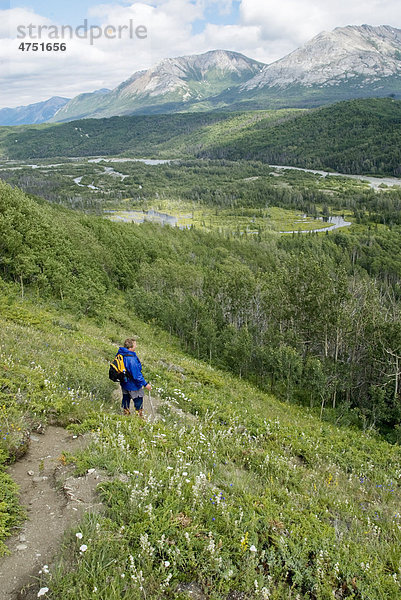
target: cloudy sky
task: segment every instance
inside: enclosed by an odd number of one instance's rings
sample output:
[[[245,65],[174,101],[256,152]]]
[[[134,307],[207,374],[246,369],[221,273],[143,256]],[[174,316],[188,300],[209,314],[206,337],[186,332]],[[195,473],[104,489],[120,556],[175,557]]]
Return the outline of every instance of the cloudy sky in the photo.
[[[0,0],[0,107],[13,107],[41,101],[55,95],[72,97],[80,93],[102,88],[113,88],[136,71],[150,67],[163,58],[199,53],[218,48],[238,51],[252,58],[269,63],[282,57],[322,31],[348,25],[390,25],[401,29],[401,3],[396,0],[330,0],[324,4],[321,0],[183,0],[122,0],[102,3],[98,0],[75,0],[52,2],[48,0],[26,0],[16,1]],[[66,52],[42,51],[40,45],[38,52],[26,51],[27,42],[47,43],[66,42]],[[63,39],[57,39],[63,25],[72,28],[72,40],[68,28]],[[97,39],[90,41],[90,28]],[[80,39],[74,32],[79,26]],[[40,25],[43,29],[38,40]],[[30,38],[28,29],[32,25]]]

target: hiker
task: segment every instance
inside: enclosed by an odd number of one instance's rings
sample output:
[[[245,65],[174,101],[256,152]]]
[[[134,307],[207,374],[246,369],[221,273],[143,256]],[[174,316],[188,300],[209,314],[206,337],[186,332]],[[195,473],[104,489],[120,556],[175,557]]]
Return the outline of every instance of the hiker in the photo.
[[[119,348],[118,353],[123,356],[126,372],[126,376],[121,383],[122,393],[123,393],[122,402],[122,407],[126,415],[130,415],[130,401],[133,400],[136,412],[139,417],[143,418],[143,406],[144,388],[151,390],[152,388],[150,383],[147,383],[143,376],[141,363],[135,351],[137,343],[136,338],[127,338],[124,343],[124,347]]]

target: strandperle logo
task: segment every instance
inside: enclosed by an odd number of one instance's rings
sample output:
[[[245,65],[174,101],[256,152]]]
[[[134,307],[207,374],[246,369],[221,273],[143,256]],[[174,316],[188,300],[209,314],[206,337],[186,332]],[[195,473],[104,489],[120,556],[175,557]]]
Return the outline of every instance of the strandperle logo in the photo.
[[[109,39],[121,39],[127,37],[133,39],[146,39],[148,34],[146,26],[142,25],[136,25],[131,18],[126,25],[109,25],[101,26],[93,25],[89,26],[86,18],[82,24],[74,28],[70,25],[35,25],[33,24],[17,26],[17,39],[41,40],[43,38],[54,40],[62,40],[78,38],[79,39],[89,39],[91,46],[97,40],[103,37]]]

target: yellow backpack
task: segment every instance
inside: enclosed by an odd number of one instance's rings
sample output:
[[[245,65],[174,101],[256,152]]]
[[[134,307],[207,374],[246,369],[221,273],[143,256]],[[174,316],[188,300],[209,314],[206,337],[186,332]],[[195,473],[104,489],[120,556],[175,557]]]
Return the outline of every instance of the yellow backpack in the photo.
[[[127,375],[125,367],[123,357],[121,354],[117,354],[116,356],[110,364],[109,371],[109,377],[112,381],[121,383],[127,380]]]

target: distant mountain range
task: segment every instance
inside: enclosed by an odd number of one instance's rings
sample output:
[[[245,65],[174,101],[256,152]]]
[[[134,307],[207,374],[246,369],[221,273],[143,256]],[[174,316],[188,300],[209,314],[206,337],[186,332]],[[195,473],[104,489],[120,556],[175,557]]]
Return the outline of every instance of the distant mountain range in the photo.
[[[273,108],[274,104],[301,107],[315,106],[335,101],[373,96],[380,97],[389,96],[401,98],[401,30],[388,26],[374,27],[367,25],[338,28],[331,32],[322,32],[300,48],[281,59],[263,68],[261,72],[240,87],[238,97],[244,101],[257,98],[262,103],[267,100]]]
[[[14,108],[6,108],[0,109],[0,125],[6,126],[10,126],[26,124],[38,124],[49,121],[54,116],[56,112],[69,102],[70,99],[56,96],[55,96],[45,101],[25,106],[21,106]]]
[[[267,65],[235,52],[220,50],[211,51],[204,54],[165,59],[150,69],[137,72],[115,89],[82,94],[70,100],[54,98],[44,103],[0,111],[0,124],[13,124],[69,121],[84,118],[97,118],[121,115],[260,109],[292,107],[306,108],[347,99],[390,96],[401,99],[401,30],[388,26],[377,27],[363,25],[337,28],[330,32],[322,32],[300,48],[274,63]],[[46,113],[42,106],[51,103]],[[61,101],[57,108],[53,100]]]

